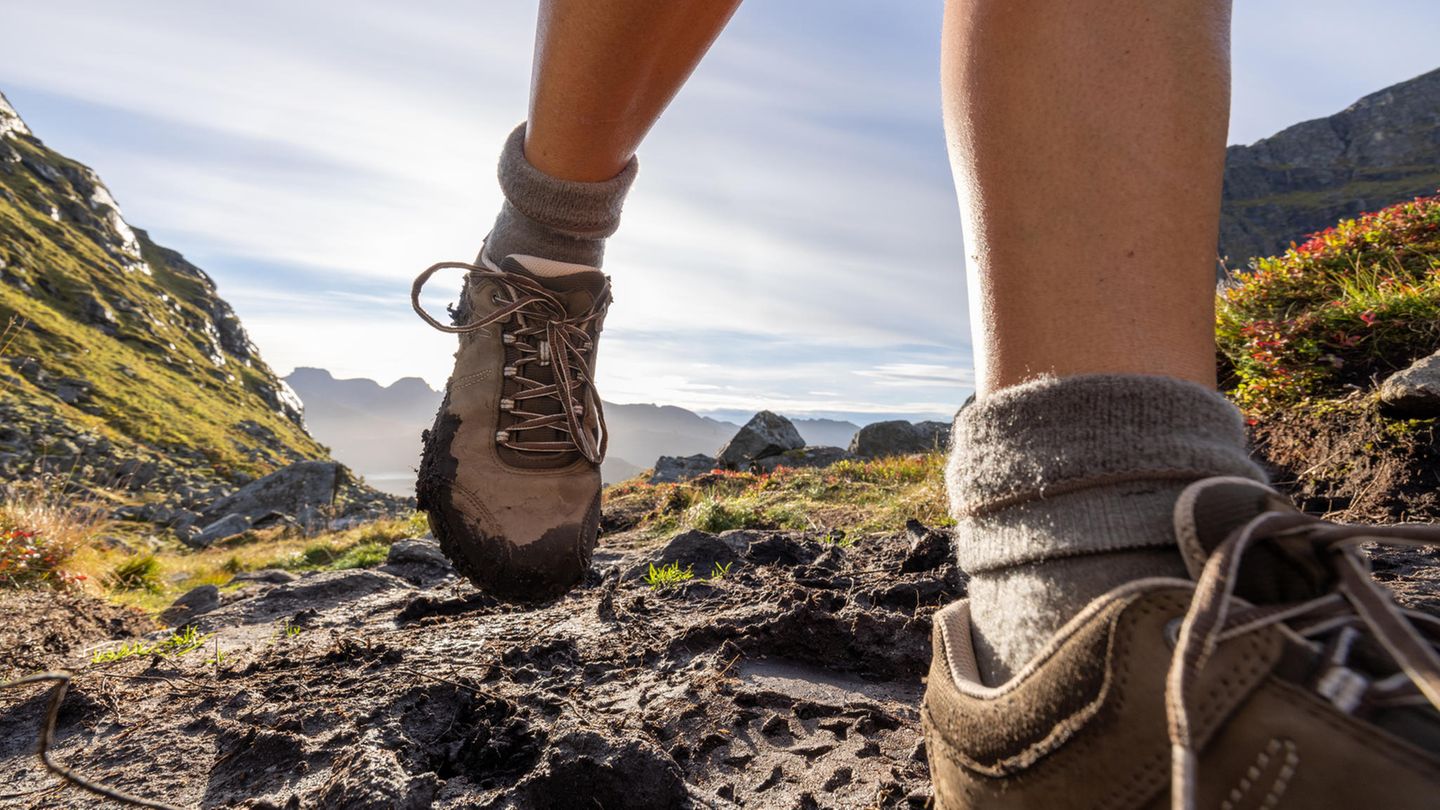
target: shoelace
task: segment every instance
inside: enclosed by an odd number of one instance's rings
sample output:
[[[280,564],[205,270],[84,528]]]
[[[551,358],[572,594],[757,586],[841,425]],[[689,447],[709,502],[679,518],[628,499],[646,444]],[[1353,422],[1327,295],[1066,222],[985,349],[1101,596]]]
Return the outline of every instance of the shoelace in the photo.
[[[502,372],[519,389],[501,400],[501,409],[516,420],[496,432],[497,444],[522,452],[549,454],[576,452],[593,464],[602,462],[609,439],[602,406],[590,376],[587,355],[594,346],[587,329],[603,318],[611,299],[608,280],[586,313],[571,317],[560,297],[530,277],[460,262],[440,262],[426,269],[415,279],[411,292],[412,306],[418,315],[431,326],[446,333],[467,334],[515,319],[519,328],[501,334],[504,343],[517,349],[520,357]],[[504,293],[494,300],[500,307],[480,320],[458,326],[441,323],[424,310],[419,300],[423,287],[436,272],[446,269],[462,269],[475,278],[493,279]],[[561,441],[523,441],[523,433],[544,428],[555,429],[569,438]],[[525,403],[549,397],[559,403],[560,413],[542,414],[530,409]],[[552,368],[555,383],[545,383],[525,376],[525,369],[531,365]],[[585,424],[587,413],[595,416],[591,425]]]
[[[1363,694],[1381,705],[1440,705],[1440,621],[1426,614],[1400,607],[1370,575],[1369,566],[1358,546],[1366,542],[1409,546],[1440,545],[1440,526],[1364,526],[1335,524],[1298,513],[1264,512],[1230,535],[1208,558],[1188,611],[1179,630],[1166,685],[1166,704],[1172,755],[1172,809],[1195,810],[1197,779],[1197,755],[1190,714],[1194,690],[1218,643],[1282,622],[1306,640],[1326,636],[1334,639],[1328,648],[1331,668],[1320,684],[1332,701],[1342,708],[1357,705]],[[1315,599],[1288,605],[1253,606],[1232,599],[1244,553],[1262,540],[1313,551],[1320,559],[1328,560],[1338,583],[1333,591]],[[1366,629],[1400,668],[1394,676],[1373,682],[1344,667],[1351,648],[1362,629]]]

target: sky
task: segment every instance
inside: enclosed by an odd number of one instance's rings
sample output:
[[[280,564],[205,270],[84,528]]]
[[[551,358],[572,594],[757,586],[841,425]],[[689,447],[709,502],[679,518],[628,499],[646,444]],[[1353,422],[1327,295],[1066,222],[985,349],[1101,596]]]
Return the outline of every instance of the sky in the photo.
[[[276,371],[307,365],[383,382],[420,375],[438,389],[448,374],[455,338],[430,330],[408,308],[413,275],[437,260],[471,260],[501,201],[493,170],[500,143],[525,114],[535,2],[330,0],[205,3],[182,0],[0,2],[0,88],[47,145],[98,170],[132,223],[211,273]],[[960,227],[938,109],[938,30],[942,4],[931,0],[749,0],[641,149],[641,173],[605,261],[616,290],[598,360],[600,391],[609,402],[658,402],[729,415],[768,409],[852,420],[951,414],[973,385]],[[1249,143],[1303,120],[1332,114],[1366,94],[1440,66],[1440,6],[1432,0],[1372,0],[1362,10],[1337,0],[1244,0],[1235,7],[1231,143]]]

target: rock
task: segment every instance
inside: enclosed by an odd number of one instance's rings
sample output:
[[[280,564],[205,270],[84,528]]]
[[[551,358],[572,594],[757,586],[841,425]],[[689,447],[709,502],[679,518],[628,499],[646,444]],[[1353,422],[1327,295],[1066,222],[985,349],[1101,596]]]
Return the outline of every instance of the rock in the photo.
[[[933,570],[951,561],[954,555],[952,536],[948,531],[930,529],[914,519],[909,519],[906,525],[907,534],[911,542],[900,568],[902,573],[910,573]]]
[[[725,567],[741,559],[748,549],[750,539],[741,533],[731,532],[719,536],[702,531],[692,530],[677,535],[661,548],[643,558],[625,573],[624,578],[629,580],[642,579],[647,575],[650,566],[660,567],[676,563],[682,571],[689,567],[696,577],[705,577],[718,565]]]
[[[927,452],[943,449],[949,442],[950,426],[942,422],[930,421],[915,423],[902,420],[894,420],[873,423],[862,427],[852,440],[849,450],[852,454],[864,458],[877,458]]]
[[[196,586],[179,597],[159,616],[162,623],[172,626],[180,624],[192,618],[212,611],[220,607],[220,596],[218,587],[212,584]]]
[[[251,521],[242,514],[230,514],[202,528],[200,532],[189,537],[185,542],[192,547],[207,547],[218,541],[239,535],[251,528]]]
[[[761,472],[772,472],[779,467],[798,468],[827,467],[839,461],[851,458],[851,454],[846,450],[838,447],[818,446],[808,446],[801,448],[770,456],[757,460],[750,465],[752,469]]]
[[[401,539],[391,545],[386,562],[386,566],[405,565],[424,565],[448,570],[452,568],[451,563],[444,555],[436,541],[424,539]]]
[[[1420,359],[1407,368],[1388,377],[1380,386],[1379,395],[1383,410],[1387,415],[1406,418],[1427,418],[1440,417],[1440,350],[1436,353]]]
[[[242,515],[252,522],[272,514],[290,515],[303,527],[324,525],[325,513],[334,503],[341,487],[348,483],[348,474],[341,465],[332,461],[303,461],[285,467],[246,485],[232,494],[213,503],[204,513],[209,520],[228,515]]]
[[[767,410],[759,412],[741,428],[717,454],[717,461],[720,466],[729,469],[742,468],[752,461],[804,447],[805,443],[795,426],[786,418]]]
[[[1328,118],[1302,122],[1248,146],[1232,146],[1227,149],[1219,250],[1232,270],[1244,270],[1252,257],[1273,255],[1286,249],[1292,241],[1333,225],[1338,220],[1436,191],[1436,145],[1440,138],[1440,70],[1433,71],[1371,94]]]
[[[271,584],[284,584],[296,581],[298,577],[294,574],[280,569],[262,569],[257,571],[236,573],[232,578],[232,582],[255,582]]]
[[[708,473],[714,469],[719,462],[714,458],[701,453],[685,457],[662,456],[656,461],[653,473],[647,482],[651,484],[683,482]]]

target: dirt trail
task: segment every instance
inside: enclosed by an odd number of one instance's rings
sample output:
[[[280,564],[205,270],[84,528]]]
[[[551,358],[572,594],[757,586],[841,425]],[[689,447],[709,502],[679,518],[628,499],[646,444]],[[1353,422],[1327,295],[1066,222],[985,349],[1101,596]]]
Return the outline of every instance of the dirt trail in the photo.
[[[607,538],[585,587],[552,604],[526,610],[498,604],[457,580],[429,541],[401,541],[380,569],[312,574],[287,584],[248,583],[241,596],[193,621],[215,637],[179,659],[144,658],[91,667],[84,649],[46,661],[81,667],[60,717],[56,750],[60,761],[122,790],[186,807],[289,808],[422,808],[921,807],[930,793],[917,711],[929,655],[929,616],[963,593],[945,534],[865,538],[846,549],[792,532],[687,533],[662,546],[632,546],[624,533]],[[36,687],[0,696],[0,807],[89,808],[103,802],[48,775],[32,754],[47,689]],[[701,577],[728,563],[728,574],[654,592],[641,578],[650,563],[678,561]]]

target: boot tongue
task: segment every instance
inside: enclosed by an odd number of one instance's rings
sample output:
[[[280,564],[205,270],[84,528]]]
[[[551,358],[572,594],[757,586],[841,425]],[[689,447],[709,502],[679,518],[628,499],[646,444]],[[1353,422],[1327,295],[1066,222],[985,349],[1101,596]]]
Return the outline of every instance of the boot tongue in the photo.
[[[1238,529],[1265,512],[1298,512],[1288,499],[1261,483],[1245,478],[1223,477],[1200,480],[1186,488],[1177,500],[1174,516],[1176,534],[1184,560],[1192,578],[1198,579],[1212,552]],[[1258,605],[1306,600],[1322,595],[1334,585],[1330,566],[1309,543],[1296,540],[1263,541],[1251,546],[1240,566],[1235,594]]]
[[[505,272],[529,277],[560,297],[570,317],[580,317],[587,313],[597,298],[602,294],[607,282],[606,276],[599,269],[586,265],[567,263],[531,256],[516,254],[505,257],[498,268]]]

